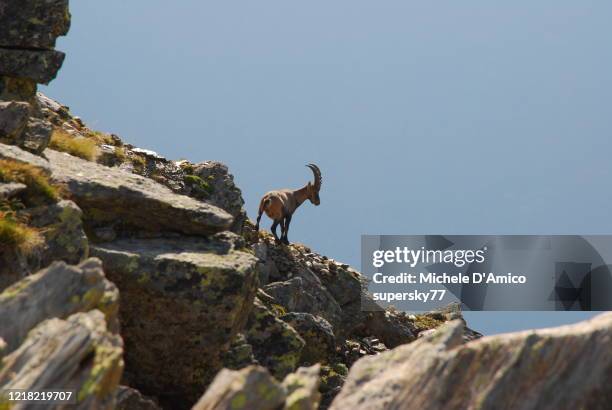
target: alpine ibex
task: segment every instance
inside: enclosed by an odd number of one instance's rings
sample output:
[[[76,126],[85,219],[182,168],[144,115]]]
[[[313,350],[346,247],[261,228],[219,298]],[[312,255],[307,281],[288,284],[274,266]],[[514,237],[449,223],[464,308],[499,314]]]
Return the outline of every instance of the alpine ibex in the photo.
[[[293,214],[302,203],[307,199],[317,207],[320,203],[319,193],[322,182],[321,171],[316,165],[312,164],[305,165],[310,168],[314,175],[314,183],[308,182],[306,186],[296,190],[284,189],[272,191],[265,194],[260,202],[256,226],[258,232],[261,217],[264,211],[273,222],[271,229],[277,243],[282,242],[289,245],[288,234],[289,227]],[[277,237],[276,229],[279,224],[281,225],[281,239]]]

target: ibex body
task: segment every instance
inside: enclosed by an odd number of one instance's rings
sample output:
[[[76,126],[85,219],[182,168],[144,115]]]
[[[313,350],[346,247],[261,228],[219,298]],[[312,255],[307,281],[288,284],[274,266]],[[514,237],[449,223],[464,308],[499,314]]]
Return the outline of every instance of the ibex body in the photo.
[[[259,225],[261,217],[264,212],[273,222],[271,229],[277,243],[282,242],[288,245],[288,231],[292,216],[299,206],[307,199],[317,207],[320,203],[319,193],[322,182],[321,171],[315,164],[308,164],[314,175],[314,183],[308,182],[306,186],[296,190],[284,189],[272,191],[265,194],[261,200],[259,208],[256,226],[256,230],[259,230]],[[281,225],[281,238],[277,236],[276,229],[279,224]]]

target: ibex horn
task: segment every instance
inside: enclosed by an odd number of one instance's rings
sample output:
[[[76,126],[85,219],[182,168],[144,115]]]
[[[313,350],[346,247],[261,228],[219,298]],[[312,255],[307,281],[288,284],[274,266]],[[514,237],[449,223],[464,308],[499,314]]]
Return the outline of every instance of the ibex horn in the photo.
[[[311,169],[314,175],[314,185],[318,192],[319,189],[320,190],[322,182],[322,178],[320,169],[314,164],[308,164],[307,167]]]

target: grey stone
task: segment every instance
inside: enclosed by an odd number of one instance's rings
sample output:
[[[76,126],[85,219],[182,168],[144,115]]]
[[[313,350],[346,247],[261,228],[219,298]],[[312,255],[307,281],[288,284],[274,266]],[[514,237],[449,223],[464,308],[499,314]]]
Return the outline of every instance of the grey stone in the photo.
[[[46,159],[39,156],[35,155],[16,146],[12,145],[8,145],[0,143],[0,159],[8,159],[30,164],[37,167],[41,169],[45,174],[50,175],[51,171],[49,163]]]
[[[18,145],[27,150],[36,154],[39,154],[46,149],[50,141],[52,130],[52,125],[45,120],[33,117],[30,117],[21,138],[22,140]]]
[[[40,266],[46,266],[55,260],[61,260],[70,264],[76,264],[88,256],[89,244],[82,225],[82,212],[74,202],[67,200],[62,200],[57,203],[51,205],[32,208],[25,211],[29,218],[29,225],[41,229],[44,239],[43,247],[40,252]]]
[[[246,213],[243,207],[244,203],[241,191],[235,184],[233,175],[230,174],[228,168],[225,164],[215,161],[205,161],[194,165],[194,174],[201,178],[210,188],[210,192],[206,199],[209,202],[223,209],[229,213],[234,217],[234,221],[231,227],[232,231],[239,233],[242,231],[242,226],[246,218]]]
[[[353,365],[343,388],[332,404],[331,409],[389,409],[402,408],[408,402],[411,407],[427,410],[443,408],[453,410],[472,408],[488,409],[572,409],[576,408],[607,409],[612,398],[612,388],[609,382],[612,371],[612,350],[609,345],[612,338],[612,313],[604,313],[588,321],[563,327],[485,337],[463,344],[464,325],[461,320],[451,321],[436,331],[415,341],[379,355],[362,358]]]
[[[70,26],[70,15],[68,9],[68,0],[0,0],[0,47],[28,48],[51,49],[55,47],[56,37],[67,34]]]
[[[296,369],[298,365],[302,350],[305,344],[304,339],[287,323],[281,320],[256,297],[251,314],[249,316],[244,332],[248,342],[253,347],[253,354],[259,363],[269,369],[272,374],[279,379],[284,377]]]
[[[321,366],[318,363],[310,367],[300,367],[294,373],[290,374],[283,380],[282,384],[287,392],[287,397],[284,406],[284,410],[315,410],[319,408],[319,403],[321,399],[321,394],[319,393],[320,375]]]
[[[300,335],[305,340],[305,345],[300,357],[300,363],[306,363],[311,364],[319,362],[326,362],[328,358],[334,355],[336,346],[335,342],[335,338],[331,324],[323,318],[307,313],[301,313],[291,312],[279,318],[291,325]]]
[[[122,240],[92,246],[91,254],[102,259],[107,277],[116,284],[121,293],[120,318],[122,334],[126,347],[126,363],[128,372],[132,376],[130,384],[144,393],[158,397],[161,403],[175,403],[179,408],[194,403],[222,365],[222,355],[244,325],[251,310],[256,289],[256,258],[248,253],[234,250],[229,243],[203,238],[174,238],[176,239]]]
[[[30,79],[39,83],[47,84],[55,78],[65,58],[65,54],[59,51],[51,50],[28,50],[20,49],[0,48],[0,75]]]
[[[0,102],[0,141],[5,142],[10,144],[20,136],[26,125],[30,108],[30,105],[25,102],[12,101],[8,102]]]
[[[110,168],[63,153],[47,149],[44,153],[51,163],[54,181],[65,184],[72,198],[84,212],[84,220],[90,227],[95,228],[119,221],[136,229],[153,232],[167,231],[180,232],[187,234],[210,234],[226,229],[232,223],[232,217],[221,209],[186,196],[175,194],[164,186],[150,179],[114,168]]]
[[[277,410],[285,403],[286,394],[285,389],[270,375],[266,369],[260,366],[250,366],[238,371],[223,369],[216,377],[206,392],[191,410],[231,410],[238,409],[261,410]]]
[[[64,320],[55,318],[42,322],[31,331],[20,347],[3,358],[0,364],[0,389],[21,389],[29,391],[38,391],[61,388],[76,391],[77,403],[69,407],[80,410],[91,409],[112,410],[115,406],[115,392],[122,374],[123,366],[121,337],[107,330],[104,316],[98,309],[85,313],[77,313]],[[28,408],[31,406],[18,404],[14,408]]]
[[[74,313],[96,309],[105,312],[107,322],[112,329],[117,330],[118,291],[115,286],[105,278],[100,261],[95,259],[90,259],[77,266],[70,266],[62,262],[55,262],[48,268],[27,277],[7,288],[0,295],[0,336],[6,343],[8,352],[15,350],[23,341],[31,329],[43,321],[54,317],[65,318]]]

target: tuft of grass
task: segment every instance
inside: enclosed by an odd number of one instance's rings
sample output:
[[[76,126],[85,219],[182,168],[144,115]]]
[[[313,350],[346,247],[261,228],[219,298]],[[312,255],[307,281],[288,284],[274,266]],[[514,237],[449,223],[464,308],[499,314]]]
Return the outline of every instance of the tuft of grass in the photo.
[[[98,154],[98,148],[95,140],[81,137],[75,137],[60,128],[55,128],[53,132],[49,146],[54,149],[91,161],[95,160]]]
[[[0,159],[0,182],[18,182],[28,186],[20,196],[26,206],[36,206],[56,202],[59,200],[59,195],[58,188],[51,184],[48,177],[41,169],[29,164],[7,159]]]
[[[111,135],[98,131],[91,131],[88,136],[89,137],[96,141],[97,145],[105,144],[108,145],[115,145],[115,141],[111,136]]]
[[[422,331],[431,329],[436,328],[443,324],[444,324],[444,320],[442,320],[437,317],[432,317],[432,315],[426,314],[421,315],[416,315],[416,319],[414,320],[414,324],[418,331]]]
[[[123,163],[126,161],[127,157],[127,155],[125,149],[122,147],[115,147],[114,155],[119,163]]]
[[[212,193],[213,189],[209,184],[197,175],[184,175],[183,179],[185,183],[208,195]]]
[[[130,160],[133,165],[135,170],[139,173],[144,173],[146,169],[146,160],[142,156],[135,154],[131,156]]]
[[[42,243],[43,239],[39,231],[23,224],[4,217],[0,217],[0,248],[4,248],[4,247],[18,250],[26,255]]]

